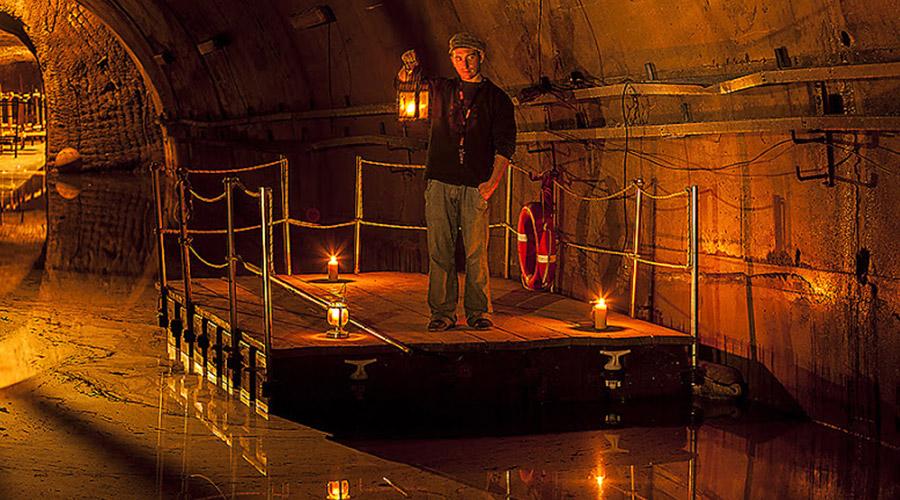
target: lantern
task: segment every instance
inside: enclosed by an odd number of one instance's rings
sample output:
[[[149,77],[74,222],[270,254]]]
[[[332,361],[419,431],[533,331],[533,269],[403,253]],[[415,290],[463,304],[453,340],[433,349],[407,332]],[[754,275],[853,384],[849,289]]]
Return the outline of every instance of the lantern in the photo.
[[[346,479],[341,481],[329,481],[327,484],[327,500],[345,500],[350,498],[349,489],[349,483]]]
[[[400,82],[398,88],[398,117],[400,121],[408,121],[423,120],[428,118],[429,94],[428,84],[420,81],[411,81],[409,82]]]
[[[598,330],[603,330],[607,328],[607,319],[608,309],[604,298],[598,298],[594,303],[591,313],[594,328]]]
[[[349,337],[349,333],[344,330],[344,326],[349,322],[349,310],[346,304],[341,300],[329,302],[327,310],[327,323],[335,328],[327,332],[328,338],[339,339]]]
[[[338,262],[336,256],[332,255],[329,260],[327,265],[328,281],[338,281]]]

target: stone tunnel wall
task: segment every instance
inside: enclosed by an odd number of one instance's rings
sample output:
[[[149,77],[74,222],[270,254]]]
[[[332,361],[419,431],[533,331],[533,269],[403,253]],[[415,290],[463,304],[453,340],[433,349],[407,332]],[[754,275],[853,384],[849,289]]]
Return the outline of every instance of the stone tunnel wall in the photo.
[[[340,222],[353,218],[354,157],[358,154],[381,161],[422,162],[423,126],[402,127],[389,115],[309,117],[308,111],[391,102],[398,57],[405,48],[415,47],[430,73],[451,75],[444,42],[454,32],[466,28],[485,37],[489,45],[486,75],[515,94],[545,75],[561,85],[577,70],[592,84],[648,80],[709,83],[776,67],[775,49],[786,48],[785,63],[798,67],[900,61],[899,22],[893,0],[706,2],[546,0],[540,20],[537,0],[359,2],[355,0],[328,1],[338,22],[306,28],[301,13],[321,1],[274,0],[261,7],[236,0],[181,2],[83,0],[129,48],[160,96],[169,141],[169,165],[204,169],[252,165],[287,155],[292,165],[292,216],[309,221]],[[554,144],[557,165],[565,169],[574,192],[603,197],[640,176],[658,194],[676,192],[693,183],[700,186],[701,292],[700,329],[707,357],[739,367],[750,381],[751,397],[895,444],[900,426],[898,356],[900,262],[897,257],[898,142],[895,134],[836,133],[840,181],[833,187],[795,178],[795,165],[807,173],[820,171],[826,160],[822,144],[795,144],[783,130],[737,134],[713,131],[697,137],[641,138]],[[556,130],[557,140],[577,126],[607,127],[821,115],[897,116],[896,78],[827,86],[840,109],[819,109],[814,85],[802,84],[761,88],[727,97],[646,97],[627,92],[591,103],[519,108],[518,122],[523,130]],[[560,264],[562,292],[586,300],[603,291],[622,312],[629,308],[629,263],[568,248]],[[561,230],[574,241],[623,249],[633,233],[633,200],[602,205],[566,198],[561,207]],[[366,174],[366,216],[386,222],[421,223],[421,179],[404,168]],[[684,331],[688,330],[688,281],[684,273],[640,267],[637,310],[640,317]],[[687,231],[682,199],[646,203],[641,253],[666,261],[684,262]],[[371,230],[364,238],[363,269],[425,270],[427,260],[420,234]],[[348,265],[352,232],[316,233],[295,231],[295,270],[320,270],[324,253],[340,247]],[[550,167],[552,154],[527,152],[551,144],[520,144],[518,164],[536,171]],[[514,181],[514,208],[537,197],[536,185],[517,175]],[[195,227],[221,226],[222,214],[195,207]],[[195,178],[194,187],[208,196],[222,191],[220,179]],[[493,237],[491,264],[496,275],[503,268],[502,239]],[[221,261],[222,244],[211,238],[199,246],[209,259]],[[274,182],[270,172],[247,175],[248,186]],[[505,212],[498,197],[491,202],[495,221]]]
[[[142,78],[134,63],[116,37],[96,17],[72,0],[35,0],[28,3],[0,1],[0,10],[21,21],[27,39],[34,47],[42,75],[47,108],[47,153],[51,161],[62,148],[75,148],[82,160],[60,172],[52,168],[48,177],[49,202],[46,268],[56,271],[95,272],[105,274],[141,274],[150,265],[155,242],[152,236],[152,198],[145,172],[150,161],[163,159],[160,130]]]

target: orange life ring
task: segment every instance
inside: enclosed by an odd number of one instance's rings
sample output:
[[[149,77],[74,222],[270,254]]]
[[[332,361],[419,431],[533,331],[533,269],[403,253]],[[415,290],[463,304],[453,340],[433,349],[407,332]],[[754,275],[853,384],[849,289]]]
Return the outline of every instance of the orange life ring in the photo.
[[[518,243],[517,247],[523,286],[531,290],[545,290],[551,287],[555,275],[556,261],[556,240],[552,220],[549,215],[545,215],[541,203],[532,202],[523,206],[519,216],[517,227],[518,237]]]

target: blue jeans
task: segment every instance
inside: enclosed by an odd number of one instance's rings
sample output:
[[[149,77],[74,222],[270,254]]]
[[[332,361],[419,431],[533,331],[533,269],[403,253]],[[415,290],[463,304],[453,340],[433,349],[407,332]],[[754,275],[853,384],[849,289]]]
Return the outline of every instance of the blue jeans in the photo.
[[[465,250],[466,264],[464,306],[467,322],[483,317],[488,317],[492,310],[490,296],[488,260],[489,215],[488,202],[481,195],[476,187],[448,184],[429,178],[425,191],[425,209],[429,258],[429,278],[428,301],[431,312],[431,319],[445,319],[455,322],[458,297],[458,280],[455,264],[455,254],[457,230],[461,230]]]

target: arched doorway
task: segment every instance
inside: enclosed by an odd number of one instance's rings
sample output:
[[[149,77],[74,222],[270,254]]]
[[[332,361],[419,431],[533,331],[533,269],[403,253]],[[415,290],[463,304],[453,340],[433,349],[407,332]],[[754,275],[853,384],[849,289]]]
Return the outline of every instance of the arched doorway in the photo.
[[[6,278],[0,285],[0,294],[16,286],[41,258],[47,233],[46,186],[45,174],[46,156],[46,111],[42,77],[38,62],[31,48],[23,41],[21,32],[13,28],[13,32],[0,30],[0,274]]]

